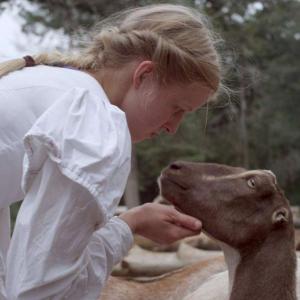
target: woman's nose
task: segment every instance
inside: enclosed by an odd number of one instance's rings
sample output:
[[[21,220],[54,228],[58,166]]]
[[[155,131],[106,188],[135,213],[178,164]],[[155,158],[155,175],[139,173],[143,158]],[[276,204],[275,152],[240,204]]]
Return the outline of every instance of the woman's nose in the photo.
[[[177,130],[179,127],[181,120],[183,119],[184,113],[180,113],[182,114],[179,114],[175,117],[166,123],[164,127],[167,133],[171,134],[175,134]]]
[[[168,124],[164,126],[164,128],[167,133],[172,135],[175,134],[178,128],[178,126],[176,127],[172,127]]]

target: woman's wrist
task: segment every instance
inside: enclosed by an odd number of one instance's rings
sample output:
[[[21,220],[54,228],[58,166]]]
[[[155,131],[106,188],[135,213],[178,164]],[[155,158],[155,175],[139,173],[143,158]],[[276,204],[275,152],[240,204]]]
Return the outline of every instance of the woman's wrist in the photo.
[[[134,208],[133,208],[125,212],[120,215],[119,214],[119,218],[125,222],[128,225],[131,230],[133,234],[136,234],[138,230],[138,215],[137,210],[140,208],[138,207]]]

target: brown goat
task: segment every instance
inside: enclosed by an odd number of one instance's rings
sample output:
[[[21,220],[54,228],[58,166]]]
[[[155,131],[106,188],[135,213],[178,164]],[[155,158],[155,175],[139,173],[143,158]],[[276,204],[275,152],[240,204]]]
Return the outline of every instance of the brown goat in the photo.
[[[221,243],[229,269],[230,289],[230,300],[254,299],[275,300],[296,300],[296,258],[293,220],[288,201],[277,184],[275,175],[271,172],[263,170],[249,171],[239,168],[235,168],[222,165],[180,162],[171,164],[161,175],[161,189],[162,195],[183,211],[201,220],[205,231],[221,242]]]

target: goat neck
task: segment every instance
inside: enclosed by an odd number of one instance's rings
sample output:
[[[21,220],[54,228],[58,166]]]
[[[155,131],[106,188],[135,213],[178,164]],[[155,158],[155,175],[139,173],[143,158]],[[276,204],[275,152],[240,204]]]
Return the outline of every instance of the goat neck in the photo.
[[[297,263],[294,242],[286,233],[273,231],[267,238],[267,239],[255,248],[248,248],[240,250],[240,258],[237,266],[233,267],[234,271],[234,278],[231,284],[232,288],[231,291],[230,300],[260,299],[269,300],[296,300],[296,271]],[[228,261],[235,261],[231,259]]]

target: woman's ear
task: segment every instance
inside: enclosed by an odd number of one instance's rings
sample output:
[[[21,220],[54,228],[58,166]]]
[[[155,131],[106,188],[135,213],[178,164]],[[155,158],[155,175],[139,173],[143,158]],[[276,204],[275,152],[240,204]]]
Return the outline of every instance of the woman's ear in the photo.
[[[133,73],[133,84],[134,88],[138,89],[145,78],[146,78],[153,75],[154,65],[155,64],[151,61],[145,60],[147,61],[141,61],[136,67]]]

